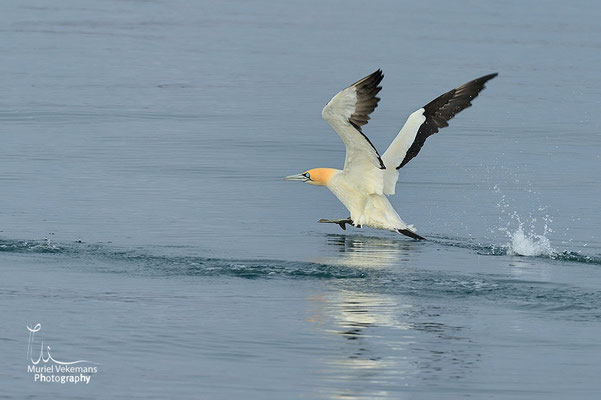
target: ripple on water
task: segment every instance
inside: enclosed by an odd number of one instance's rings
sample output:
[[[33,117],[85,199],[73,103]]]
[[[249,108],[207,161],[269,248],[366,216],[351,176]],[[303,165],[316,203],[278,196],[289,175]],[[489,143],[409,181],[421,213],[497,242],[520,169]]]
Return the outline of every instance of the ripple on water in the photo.
[[[233,277],[248,279],[269,279],[274,278],[297,279],[320,279],[330,280],[342,289],[358,291],[364,293],[377,293],[429,298],[464,299],[469,300],[476,297],[495,302],[501,301],[519,307],[563,314],[567,312],[573,318],[582,320],[601,319],[601,293],[568,285],[545,282],[513,279],[489,273],[479,274],[466,274],[411,267],[374,269],[348,265],[295,261],[210,258],[206,257],[156,254],[140,250],[122,250],[114,247],[96,244],[77,243],[53,243],[49,240],[35,241],[0,240],[0,252],[38,254],[48,257],[71,260],[70,265],[83,265],[97,272],[137,275],[160,276]],[[509,247],[501,248],[488,245],[477,245],[455,239],[440,238],[430,243],[472,249],[481,254],[494,255],[510,255]],[[601,258],[565,252],[561,253],[542,253],[538,256],[574,262],[601,264]]]

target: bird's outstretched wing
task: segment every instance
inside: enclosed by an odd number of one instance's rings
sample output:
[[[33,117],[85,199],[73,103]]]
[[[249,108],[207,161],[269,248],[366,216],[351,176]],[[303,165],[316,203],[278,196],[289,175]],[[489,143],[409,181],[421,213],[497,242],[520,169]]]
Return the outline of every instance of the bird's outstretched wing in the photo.
[[[359,159],[364,159],[370,162],[376,167],[381,169],[385,168],[378,152],[360,128],[368,123],[369,115],[377,106],[380,99],[376,95],[381,89],[379,84],[383,78],[383,73],[379,70],[362,79],[335,95],[322,110],[322,116],[340,136],[346,147],[345,169],[353,162]]]
[[[428,137],[437,132],[448,125],[448,121],[458,113],[472,105],[471,101],[478,96],[479,92],[483,90],[487,81],[497,76],[497,72],[479,78],[469,82],[440,96],[410,115],[405,124],[381,158],[387,168],[385,176],[384,189],[385,194],[393,194],[398,176],[397,170],[401,168],[417,155]]]
[[[370,113],[376,108],[380,99],[376,96],[381,89],[379,85],[383,78],[383,72],[379,69],[377,71],[362,79],[335,95],[322,110],[322,116],[338,134],[344,143],[346,148],[344,170],[347,174],[356,176],[358,181],[363,181],[365,184],[363,189],[369,192],[382,193],[383,185],[382,180],[384,164],[378,152],[371,142],[360,128],[368,122]]]

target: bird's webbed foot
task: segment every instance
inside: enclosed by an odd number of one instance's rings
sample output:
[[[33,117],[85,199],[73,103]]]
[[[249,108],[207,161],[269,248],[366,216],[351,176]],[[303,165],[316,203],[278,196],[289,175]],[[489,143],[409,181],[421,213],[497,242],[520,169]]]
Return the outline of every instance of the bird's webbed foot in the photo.
[[[317,222],[322,223],[334,223],[338,224],[341,228],[341,229],[346,230],[346,224],[353,225],[353,222],[350,217],[349,218],[343,219],[337,219],[333,220],[327,219],[321,219]]]

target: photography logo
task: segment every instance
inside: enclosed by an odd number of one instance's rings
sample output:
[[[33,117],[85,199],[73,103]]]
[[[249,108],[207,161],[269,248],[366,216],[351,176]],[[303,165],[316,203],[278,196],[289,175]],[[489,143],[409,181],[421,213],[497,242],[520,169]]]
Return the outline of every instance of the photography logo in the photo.
[[[27,368],[27,372],[33,375],[34,382],[67,384],[68,383],[76,384],[81,383],[89,384],[92,376],[98,372],[97,363],[86,360],[68,361],[60,361],[53,358],[51,354],[51,349],[48,345],[44,350],[44,341],[41,342],[39,354],[34,355],[34,350],[36,335],[41,329],[41,324],[39,323],[33,327],[27,326],[29,333],[27,356],[28,363]]]

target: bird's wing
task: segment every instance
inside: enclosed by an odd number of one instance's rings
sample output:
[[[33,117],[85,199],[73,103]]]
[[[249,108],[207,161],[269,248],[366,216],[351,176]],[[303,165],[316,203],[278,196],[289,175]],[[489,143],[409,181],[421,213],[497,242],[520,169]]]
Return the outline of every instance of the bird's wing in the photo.
[[[322,110],[322,116],[338,134],[344,143],[346,148],[344,171],[350,176],[354,176],[357,182],[362,182],[362,189],[369,193],[382,193],[383,187],[383,174],[384,164],[377,150],[360,128],[368,122],[370,113],[377,107],[379,99],[376,95],[381,89],[379,85],[384,76],[380,68],[377,71],[362,79],[335,95]]]
[[[472,105],[471,101],[478,96],[479,92],[484,88],[487,81],[497,76],[497,72],[479,78],[469,82],[440,96],[410,115],[402,129],[382,156],[383,161],[387,168],[384,180],[384,194],[394,194],[398,174],[397,170],[401,168],[417,155],[428,137],[437,132],[448,125],[448,121],[458,113]]]

